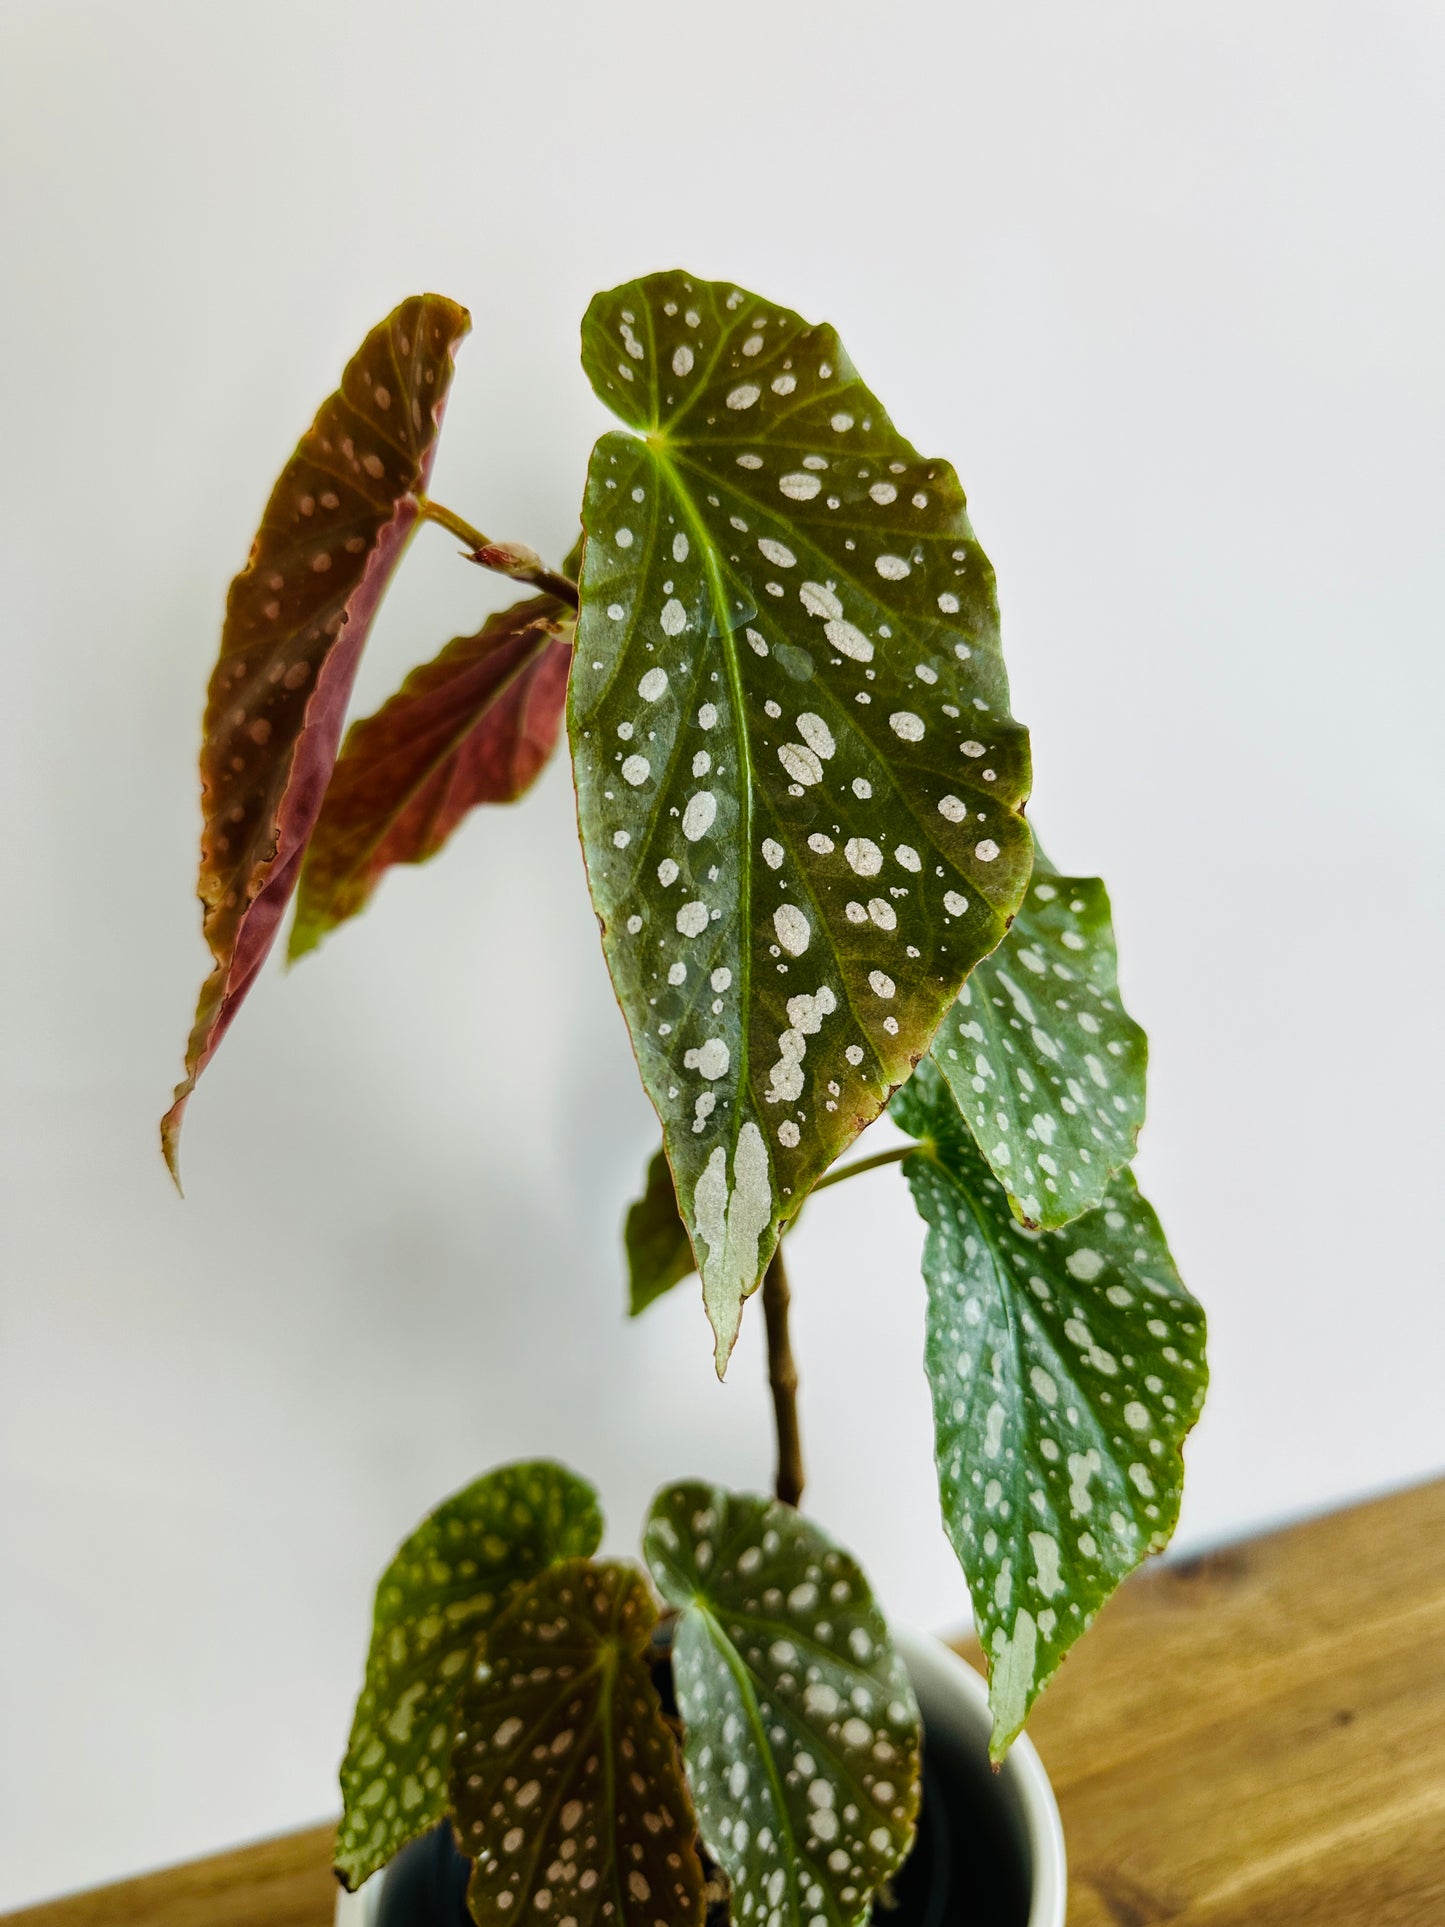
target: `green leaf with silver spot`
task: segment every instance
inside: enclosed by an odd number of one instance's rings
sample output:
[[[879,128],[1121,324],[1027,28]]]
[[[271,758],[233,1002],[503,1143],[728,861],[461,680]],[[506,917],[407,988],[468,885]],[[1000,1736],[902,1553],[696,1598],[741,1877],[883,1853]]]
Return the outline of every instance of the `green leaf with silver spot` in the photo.
[[[773,1922],[773,1927],[852,1926],[866,1919],[875,1892],[901,1865],[913,1841],[919,1803],[921,1726],[910,1681],[865,1577],[853,1559],[798,1513],[773,1501],[687,1482],[664,1490],[653,1504],[644,1539],[645,1556],[663,1597],[678,1610],[671,1647],[674,1683],[685,1728],[685,1756],[702,1840],[732,1881],[734,1921]]]
[[[593,450],[582,514],[587,537],[568,717],[583,846],[609,968],[662,1129],[723,1370],[746,1297],[757,1287],[780,1234],[823,1172],[876,1115],[922,1054],[968,971],[998,943],[1026,885],[1032,855],[1020,808],[1030,786],[1027,735],[1009,714],[992,571],[974,536],[954,470],[912,448],[857,376],[835,333],[741,290],[668,272],[597,297],[583,324],[583,362],[596,391],[633,432],[606,434]]]
[[[1179,1279],[1157,1218],[1126,1171],[1114,1176],[1102,1206],[1053,1232],[1020,1226],[934,1062],[926,1060],[890,1106],[897,1123],[926,1144],[902,1166],[927,1226],[922,1265],[928,1293],[925,1362],[934,1408],[935,1446],[944,1523],[968,1579],[979,1633],[989,1660],[993,1758],[1002,1758],[1038,1693],[1125,1575],[1167,1542],[1177,1519],[1183,1479],[1182,1445],[1201,1408],[1207,1383],[1204,1312]]]
[[[475,1862],[467,1899],[478,1927],[511,1927],[543,1918],[584,1927],[701,1927],[703,1878],[695,1843],[696,1827],[677,1747],[649,1668],[649,1640],[658,1615],[646,1581],[634,1566],[576,1560],[553,1567],[522,1592],[488,1638],[485,1660],[464,1696],[451,1776],[451,1800],[459,1843]]]
[[[592,1554],[601,1540],[602,1522],[594,1489],[559,1465],[544,1461],[512,1464],[486,1474],[437,1508],[403,1544],[379,1583],[366,1674],[340,1776],[344,1806],[335,1849],[336,1873],[351,1891],[445,1814],[447,1778],[458,1700],[488,1629],[524,1585],[556,1561]]]
[[[1148,1039],[1119,1001],[1115,944],[1107,892],[1099,878],[1064,876],[1054,870],[1036,844],[1035,868],[1027,894],[1003,943],[976,967],[940,1027],[930,1051],[1018,1219],[1052,1229],[1101,1204],[1113,1174],[1132,1160],[1144,1117]]]

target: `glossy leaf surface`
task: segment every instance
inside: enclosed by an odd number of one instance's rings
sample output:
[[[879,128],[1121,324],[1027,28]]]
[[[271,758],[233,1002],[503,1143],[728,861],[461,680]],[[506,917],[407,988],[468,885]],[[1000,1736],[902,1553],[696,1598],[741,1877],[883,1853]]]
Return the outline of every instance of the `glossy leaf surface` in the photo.
[[[903,1165],[928,1231],[922,1260],[928,1295],[925,1362],[933,1397],[936,1455],[945,1525],[968,1579],[981,1640],[989,1657],[994,1756],[1002,1757],[1037,1695],[1096,1612],[1130,1570],[1167,1542],[1177,1518],[1183,1478],[1181,1447],[1201,1408],[1207,1382],[1204,1314],[1179,1279],[1157,1218],[1125,1170],[1112,1179],[1102,1206],[1056,1231],[1033,1231],[1018,1223],[933,1061],[926,1060],[891,1105],[896,1122],[929,1145]]]
[[[588,1556],[600,1543],[602,1523],[593,1488],[556,1464],[538,1462],[510,1465],[489,1473],[436,1509],[404,1543],[378,1585],[371,1648],[341,1777],[344,1810],[337,1836],[336,1867],[351,1890],[445,1813],[448,1769],[458,1701],[487,1630],[526,1584],[555,1562]]]
[[[523,1593],[489,1638],[485,1664],[465,1697],[451,1780],[451,1800],[459,1842],[475,1863],[467,1900],[479,1927],[510,1927],[543,1918],[584,1927],[701,1927],[703,1882],[694,1821],[678,1750],[649,1670],[648,1645],[657,1612],[644,1578],[634,1567],[578,1560],[551,1569]]]
[[[384,872],[395,863],[420,863],[436,853],[465,815],[480,804],[512,802],[528,789],[555,748],[560,731],[571,655],[573,611],[549,597],[537,595],[489,618],[477,634],[454,639],[434,660],[411,672],[398,692],[374,715],[351,726],[336,764],[303,865],[289,951],[293,959],[313,948],[334,926],[362,910]]]
[[[913,450],[859,379],[834,332],[733,288],[667,273],[598,296],[583,323],[584,363],[597,393],[635,433],[609,433],[594,448],[584,504],[586,543],[569,721],[584,852],[610,970],[664,1134],[723,1366],[780,1231],[819,1176],[875,1115],[921,1054],[969,969],[998,942],[1026,884],[1031,854],[1019,807],[1030,785],[1027,734],[1009,716],[992,571],[973,534],[954,470]]]
[[[649,1163],[644,1194],[629,1207],[625,1225],[625,1242],[629,1280],[629,1313],[634,1317],[697,1269],[694,1254],[679,1212],[672,1174],[664,1151],[659,1148]]]
[[[452,372],[454,350],[471,325],[466,310],[437,295],[411,297],[369,334],[276,483],[246,566],[230,585],[219,659],[210,683],[200,764],[204,823],[199,883],[204,932],[215,964],[202,989],[186,1055],[186,1073],[162,1125],[162,1144],[174,1175],[185,1103],[268,953],[293,890],[334,764],[357,665],[372,619],[418,515]]]
[[[1018,1218],[1053,1228],[1102,1203],[1110,1177],[1132,1159],[1144,1117],[1147,1052],[1146,1035],[1119,1002],[1115,946],[1107,891],[1099,878],[1061,876],[1038,854],[1028,893],[1001,946],[977,966],[941,1025],[931,1051]]]
[[[644,1542],[647,1560],[664,1598],[678,1610],[673,1639],[673,1676],[685,1730],[686,1763],[704,1844],[732,1879],[734,1927],[813,1927],[814,1922],[853,1923],[865,1920],[875,1889],[900,1866],[913,1839],[919,1799],[920,1726],[912,1688],[866,1579],[854,1561],[794,1510],[767,1500],[690,1482],[664,1490],[654,1503]]]

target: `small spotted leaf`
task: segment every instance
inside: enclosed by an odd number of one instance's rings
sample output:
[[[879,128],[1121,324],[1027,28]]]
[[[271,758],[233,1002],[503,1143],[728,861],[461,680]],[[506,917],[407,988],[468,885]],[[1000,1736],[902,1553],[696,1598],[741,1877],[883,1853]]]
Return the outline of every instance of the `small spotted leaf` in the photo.
[[[927,1142],[903,1167],[928,1228],[922,1261],[928,1294],[925,1365],[933,1397],[936,1452],[944,1523],[969,1581],[980,1637],[989,1656],[994,1758],[1002,1758],[1040,1690],[1123,1577],[1169,1539],[1177,1518],[1183,1480],[1182,1445],[1202,1406],[1207,1381],[1204,1314],[1179,1279],[1157,1219],[1126,1170],[1113,1177],[1101,1206],[1058,1230],[1034,1231],[1018,1223],[934,1062],[926,1059],[890,1107],[899,1126]]]
[[[274,486],[246,566],[230,586],[218,660],[209,689],[200,762],[204,824],[198,888],[214,967],[202,988],[181,1082],[162,1125],[162,1146],[174,1176],[182,1117],[191,1092],[268,954],[293,890],[333,767],[358,662],[372,619],[415,523],[432,460],[457,345],[471,326],[466,310],[437,295],[410,297],[369,334]]]
[[[854,1561],[793,1510],[768,1500],[691,1482],[664,1490],[654,1503],[644,1539],[646,1557],[663,1596],[678,1610],[672,1646],[674,1683],[685,1728],[686,1763],[704,1844],[732,1879],[732,1927],[846,1927],[866,1919],[875,1890],[900,1867],[913,1840],[919,1800],[920,1724],[912,1687],[865,1578]]]
[[[593,1488],[558,1465],[538,1461],[499,1468],[479,1479],[433,1512],[404,1543],[379,1583],[367,1672],[340,1776],[344,1808],[334,1853],[338,1875],[353,1890],[407,1842],[443,1817],[457,1704],[487,1630],[525,1585],[555,1562],[591,1555],[601,1540],[602,1524]]]
[[[1144,1115],[1148,1040],[1119,1002],[1114,938],[1106,889],[1099,878],[1061,876],[1036,848],[1035,868],[1027,895],[1002,945],[975,968],[940,1027],[931,1052],[1015,1213],[1023,1222],[1054,1229],[1102,1203],[1111,1176],[1132,1160]]]
[[[511,1927],[540,1919],[592,1927],[701,1927],[703,1878],[693,1816],[678,1750],[649,1668],[649,1639],[658,1614],[645,1578],[632,1566],[576,1560],[554,1567],[525,1590],[489,1637],[485,1662],[464,1698],[451,1778],[451,1802],[458,1841],[475,1863],[467,1900],[478,1927]]]
[[[969,970],[998,943],[1026,885],[1032,855],[1020,808],[1030,786],[1027,733],[1010,718],[992,570],[975,539],[954,470],[914,451],[857,376],[834,332],[733,288],[666,272],[595,298],[583,325],[583,362],[596,391],[634,432],[606,434],[593,451],[582,514],[587,537],[568,716],[583,846],[609,967],[663,1135],[701,1275],[720,1373],[779,1236],[819,1177],[878,1112],[921,1055]]]
[[[629,1207],[625,1225],[625,1242],[629,1279],[629,1314],[636,1316],[696,1269],[695,1257],[679,1212],[672,1174],[664,1151],[660,1147],[649,1163],[644,1194]]]
[[[312,948],[339,923],[361,911],[385,871],[395,863],[422,863],[437,852],[464,816],[481,804],[512,802],[527,790],[555,748],[562,724],[574,612],[548,596],[537,595],[489,618],[478,633],[453,640],[434,660],[412,671],[396,694],[374,715],[350,726],[304,859],[289,949],[293,960]]]

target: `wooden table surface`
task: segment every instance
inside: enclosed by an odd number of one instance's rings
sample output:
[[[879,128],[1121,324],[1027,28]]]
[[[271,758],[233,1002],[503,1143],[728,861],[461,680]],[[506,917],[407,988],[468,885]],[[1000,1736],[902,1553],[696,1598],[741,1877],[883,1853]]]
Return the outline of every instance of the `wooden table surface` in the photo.
[[[1136,1577],[1121,1590],[1043,1698],[1029,1726],[1057,1790],[1069,1846],[1072,1927],[1445,1927],[1445,1479]],[[331,1917],[330,1828],[318,1828],[4,1917],[8,1927],[324,1927]]]

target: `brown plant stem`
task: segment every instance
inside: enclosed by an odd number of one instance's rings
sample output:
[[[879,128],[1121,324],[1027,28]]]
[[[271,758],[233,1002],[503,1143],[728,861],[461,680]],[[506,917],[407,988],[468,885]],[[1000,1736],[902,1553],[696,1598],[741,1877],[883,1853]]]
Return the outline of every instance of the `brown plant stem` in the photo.
[[[478,565],[531,584],[575,609],[579,606],[578,586],[564,575],[548,569],[538,553],[525,544],[494,542],[446,507],[428,498],[423,498],[419,506],[422,517],[444,527],[466,545],[467,558]]]
[[[797,1406],[798,1375],[790,1344],[789,1329],[790,1292],[780,1241],[768,1266],[763,1283],[763,1301],[768,1347],[768,1372],[773,1401],[777,1442],[777,1463],[774,1488],[778,1502],[797,1508],[805,1485]]]

